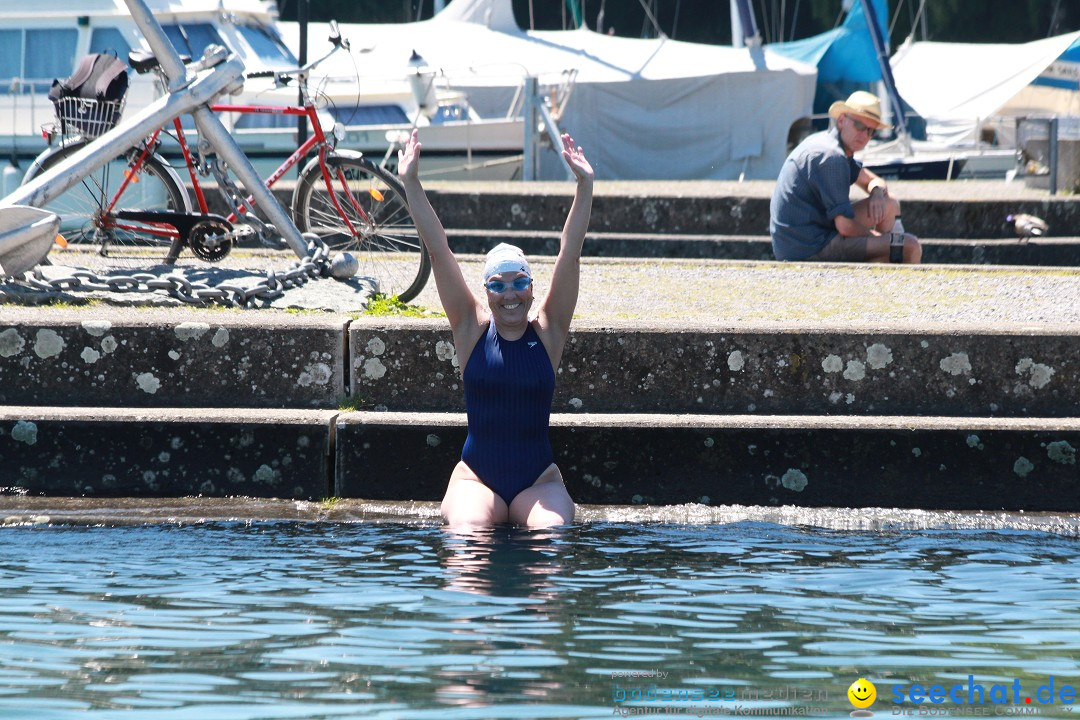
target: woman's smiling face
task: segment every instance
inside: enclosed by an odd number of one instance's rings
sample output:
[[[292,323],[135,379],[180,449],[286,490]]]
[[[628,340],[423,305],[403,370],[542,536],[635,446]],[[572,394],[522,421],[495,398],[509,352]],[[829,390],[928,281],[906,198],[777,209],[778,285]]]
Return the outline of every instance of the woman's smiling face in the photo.
[[[508,271],[489,277],[484,284],[490,310],[497,326],[515,326],[526,322],[533,300],[533,286],[531,276],[518,271]]]

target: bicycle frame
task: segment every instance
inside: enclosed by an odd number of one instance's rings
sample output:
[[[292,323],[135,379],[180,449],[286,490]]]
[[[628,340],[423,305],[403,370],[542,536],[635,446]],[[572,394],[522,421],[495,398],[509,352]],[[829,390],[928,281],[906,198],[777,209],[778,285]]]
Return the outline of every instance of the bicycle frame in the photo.
[[[282,177],[299,163],[315,146],[319,148],[320,169],[327,187],[333,187],[334,181],[326,164],[326,157],[330,147],[314,106],[310,103],[303,106],[214,105],[210,107],[215,113],[230,112],[241,114],[273,114],[291,116],[306,116],[313,133],[265,180],[264,185],[269,189]],[[195,175],[190,155],[178,118],[174,123],[190,174],[198,203],[203,214],[208,211],[204,195]],[[337,193],[331,193],[331,200],[341,219],[352,234],[356,234],[356,229],[347,214],[338,202]],[[367,213],[353,200],[350,207],[362,218],[367,220]],[[337,180],[343,189],[347,187],[347,180],[339,170]],[[236,214],[230,214],[227,220],[231,223],[236,221]],[[250,195],[247,200],[254,206],[254,200]],[[351,194],[344,193],[352,200]]]
[[[266,215],[299,258],[307,254],[307,245],[290,217],[259,178],[250,162],[209,106],[213,99],[221,95],[238,91],[243,85],[243,63],[236,57],[222,58],[206,72],[191,77],[173,46],[143,0],[125,0],[134,21],[139,27],[169,80],[168,93],[132,118],[124,121],[54,168],[0,200],[0,209],[15,206],[39,207],[51,201],[120,154],[133,147],[171,121],[184,114],[193,114],[201,136],[221,155],[263,208]],[[40,241],[40,257],[27,267],[25,261],[5,263],[7,254],[28,241],[23,237],[10,233],[0,239],[0,262],[8,275],[18,275],[40,262],[48,253],[52,243],[35,239],[35,249]]]

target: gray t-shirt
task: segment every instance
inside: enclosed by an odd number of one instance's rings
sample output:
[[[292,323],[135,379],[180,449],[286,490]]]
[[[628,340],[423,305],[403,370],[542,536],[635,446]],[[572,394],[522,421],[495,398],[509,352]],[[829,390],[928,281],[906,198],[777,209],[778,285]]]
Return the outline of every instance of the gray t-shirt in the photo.
[[[841,215],[854,219],[854,211],[850,198],[850,187],[857,179],[862,167],[860,162],[846,155],[841,144],[838,131],[834,129],[812,134],[796,147],[785,161],[776,183],[770,206],[770,230],[775,257],[780,260],[804,260],[820,252],[838,233],[835,226],[835,218]]]

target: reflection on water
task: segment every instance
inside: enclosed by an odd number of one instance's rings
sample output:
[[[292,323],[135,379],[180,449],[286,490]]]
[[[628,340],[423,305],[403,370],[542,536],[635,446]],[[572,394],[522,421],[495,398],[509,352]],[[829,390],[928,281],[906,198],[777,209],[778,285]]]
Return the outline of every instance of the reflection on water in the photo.
[[[1028,695],[1045,683],[1080,685],[1080,547],[1076,540],[1028,531],[842,533],[745,522],[731,525],[585,525],[535,532],[503,528],[458,535],[435,525],[282,523],[96,528],[29,527],[0,530],[0,719],[251,720],[266,718],[484,718],[613,717],[631,710],[690,715],[811,708],[833,717],[848,717],[847,687],[861,676],[877,685],[876,715],[891,715],[893,686],[981,683],[986,686],[1018,680]],[[1043,715],[1065,715],[1061,704],[1039,708]]]

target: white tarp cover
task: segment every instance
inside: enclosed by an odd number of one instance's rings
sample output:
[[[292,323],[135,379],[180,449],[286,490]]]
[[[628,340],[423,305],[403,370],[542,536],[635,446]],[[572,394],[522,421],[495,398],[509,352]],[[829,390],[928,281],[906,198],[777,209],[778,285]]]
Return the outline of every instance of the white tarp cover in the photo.
[[[904,43],[890,61],[899,93],[927,122],[927,140],[953,145],[975,141],[979,124],[1000,111],[1028,86],[1080,37],[1080,31],[1022,44],[981,44],[926,42]]]
[[[32,2],[20,3],[13,0],[0,0],[0,20],[14,20],[22,18],[36,18],[55,22],[57,18],[71,19],[83,15],[96,19],[105,16],[117,16],[128,17],[130,13],[125,0],[36,0]],[[277,16],[275,5],[268,0],[143,0],[152,13],[185,14],[241,13],[269,18]]]
[[[502,115],[526,74],[537,76],[543,86],[556,87],[566,71],[577,70],[576,82],[559,126],[585,148],[601,179],[692,179],[775,178],[787,152],[788,130],[796,120],[811,115],[817,70],[812,66],[765,51],[755,63],[749,50],[669,40],[614,37],[585,30],[523,32],[514,22],[510,0],[456,0],[433,19],[404,25],[342,25],[342,33],[353,42],[355,67],[350,59],[336,62],[334,73],[371,88],[405,74],[413,49],[453,87],[462,90],[482,116]],[[544,177],[564,178],[550,151],[544,159]],[[325,28],[309,28],[309,52],[317,53]],[[295,25],[281,24],[287,42],[296,37]]]

